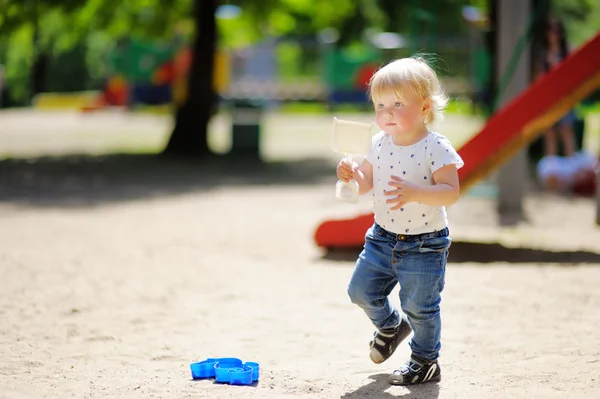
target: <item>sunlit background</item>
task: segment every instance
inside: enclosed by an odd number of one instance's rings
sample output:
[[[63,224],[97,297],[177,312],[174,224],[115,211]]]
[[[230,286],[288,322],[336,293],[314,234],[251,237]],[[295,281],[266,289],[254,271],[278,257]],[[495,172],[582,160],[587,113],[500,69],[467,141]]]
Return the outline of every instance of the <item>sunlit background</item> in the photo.
[[[326,144],[332,115],[344,113],[370,121],[369,107],[364,88],[374,70],[391,59],[422,53],[429,55],[451,99],[444,130],[458,146],[481,127],[486,118],[495,111],[495,100],[502,85],[494,69],[494,39],[490,18],[491,1],[421,0],[400,1],[382,0],[337,0],[318,2],[306,0],[265,1],[261,0],[219,1],[213,17],[217,26],[213,81],[216,101],[207,135],[210,151],[222,155],[232,149],[232,110],[238,107],[254,110],[245,116],[260,120],[261,153],[265,158],[298,157],[331,154]],[[193,38],[201,17],[194,18],[192,1],[135,0],[117,3],[107,1],[2,0],[0,23],[0,93],[2,112],[0,155],[4,158],[69,152],[160,152],[166,147],[173,127],[175,109],[187,100]],[[592,0],[534,0],[530,31],[523,33],[523,40],[533,46],[540,33],[535,29],[550,11],[566,24],[569,44],[574,49],[593,36],[600,25],[600,4]],[[578,106],[579,132],[582,137],[586,120],[590,146],[597,148],[596,98]],[[46,129],[53,131],[53,140],[40,140],[38,136]],[[198,57],[208,61],[208,53]],[[15,136],[15,130],[27,132]]]

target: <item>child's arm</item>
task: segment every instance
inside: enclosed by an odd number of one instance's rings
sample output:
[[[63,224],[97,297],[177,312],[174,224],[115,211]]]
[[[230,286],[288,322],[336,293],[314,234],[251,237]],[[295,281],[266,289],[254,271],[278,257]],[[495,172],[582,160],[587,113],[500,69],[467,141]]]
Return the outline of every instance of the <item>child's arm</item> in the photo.
[[[359,194],[364,194],[370,191],[373,186],[373,167],[371,163],[366,160],[365,159],[359,167],[352,168],[345,158],[338,165],[336,169],[338,179],[344,182],[347,182],[353,178],[359,184]]]
[[[434,185],[430,186],[423,186],[422,189],[417,197],[417,201],[423,203],[433,206],[448,206],[454,204],[458,198],[460,193],[460,187],[458,173],[455,165],[451,164],[443,167],[434,172],[432,176]]]
[[[363,194],[367,193],[372,189],[373,185],[373,166],[368,160],[364,160],[362,164],[358,167],[354,174],[354,179],[358,182],[359,186],[359,194]]]
[[[396,176],[392,176],[392,180],[388,183],[395,188],[394,190],[386,191],[386,196],[394,197],[385,201],[389,204],[394,204],[390,210],[395,210],[400,208],[409,202],[417,202],[433,206],[448,206],[453,204],[458,198],[460,190],[458,172],[454,164],[450,164],[439,169],[433,173],[433,185],[426,186],[414,184],[404,180]]]

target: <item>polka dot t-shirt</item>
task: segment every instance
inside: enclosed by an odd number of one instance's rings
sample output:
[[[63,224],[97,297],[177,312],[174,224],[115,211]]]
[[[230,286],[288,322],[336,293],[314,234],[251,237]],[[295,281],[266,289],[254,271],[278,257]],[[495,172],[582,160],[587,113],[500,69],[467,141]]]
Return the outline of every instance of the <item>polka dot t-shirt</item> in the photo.
[[[410,146],[398,146],[393,143],[391,136],[382,131],[373,137],[371,150],[366,159],[373,165],[373,187],[371,193],[367,194],[372,196],[375,221],[386,230],[398,234],[421,234],[443,229],[448,225],[445,207],[437,207],[414,202],[408,203],[398,210],[390,210],[393,204],[386,204],[386,200],[393,197],[386,197],[383,191],[394,188],[387,183],[391,180],[391,175],[399,176],[403,179],[419,185],[433,185],[432,175],[438,169],[449,164],[455,164],[458,170],[465,164],[446,137],[436,132],[430,132],[427,137]]]

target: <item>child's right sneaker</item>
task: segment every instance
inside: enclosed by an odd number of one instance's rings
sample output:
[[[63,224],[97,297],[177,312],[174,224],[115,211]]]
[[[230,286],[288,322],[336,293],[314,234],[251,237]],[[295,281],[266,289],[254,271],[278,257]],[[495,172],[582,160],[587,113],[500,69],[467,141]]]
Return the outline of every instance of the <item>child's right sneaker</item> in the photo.
[[[410,334],[412,330],[406,318],[402,317],[399,325],[395,328],[375,331],[373,340],[370,343],[370,358],[374,363],[378,364],[382,363],[390,357],[391,357],[394,352],[400,343]]]
[[[389,377],[389,383],[392,385],[412,385],[430,382],[439,382],[441,379],[441,371],[437,360],[429,361],[411,356],[410,360],[392,373]]]

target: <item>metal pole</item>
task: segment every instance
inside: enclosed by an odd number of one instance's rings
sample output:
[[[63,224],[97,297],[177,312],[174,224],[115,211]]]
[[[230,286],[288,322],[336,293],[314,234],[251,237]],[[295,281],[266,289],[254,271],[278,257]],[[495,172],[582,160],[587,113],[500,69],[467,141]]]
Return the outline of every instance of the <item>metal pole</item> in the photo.
[[[514,50],[521,36],[525,33],[531,13],[531,0],[505,0],[496,2],[497,12],[497,69],[498,81],[500,81],[502,74],[507,68]],[[506,165],[501,168],[497,177],[498,192],[497,209],[500,217],[508,217],[513,221],[523,220],[523,200],[526,188],[527,172],[527,163],[526,150],[523,149],[512,158]],[[529,51],[523,51],[513,74],[499,102],[500,106],[504,105],[520,94],[529,85],[530,79],[529,72],[530,58]]]

